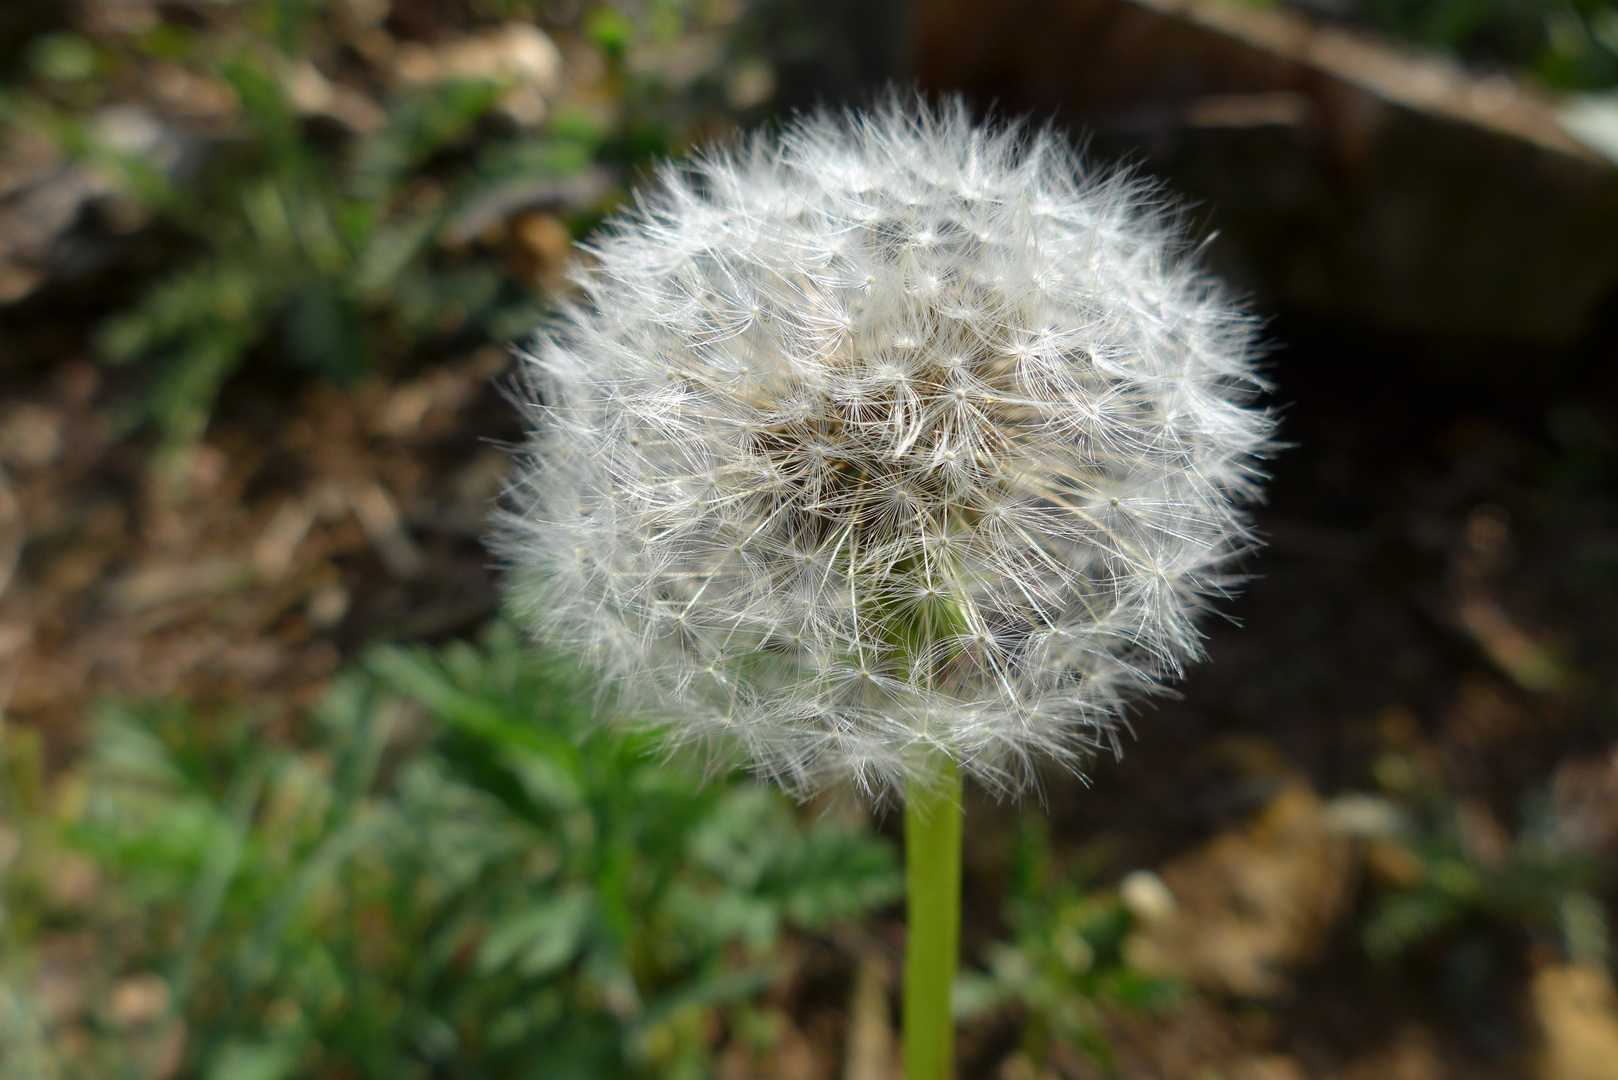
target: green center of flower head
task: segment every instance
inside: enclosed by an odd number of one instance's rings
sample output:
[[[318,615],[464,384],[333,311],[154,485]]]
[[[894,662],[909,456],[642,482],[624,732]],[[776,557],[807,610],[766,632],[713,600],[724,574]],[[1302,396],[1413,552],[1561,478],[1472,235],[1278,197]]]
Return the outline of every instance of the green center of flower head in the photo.
[[[912,597],[886,604],[880,600],[874,601],[869,616],[871,622],[882,627],[883,641],[890,649],[901,678],[915,677],[933,686],[948,686],[951,670],[958,667],[967,655],[966,642],[972,637],[962,597],[956,594],[947,564],[936,574],[912,558],[894,568],[895,578],[910,585]]]

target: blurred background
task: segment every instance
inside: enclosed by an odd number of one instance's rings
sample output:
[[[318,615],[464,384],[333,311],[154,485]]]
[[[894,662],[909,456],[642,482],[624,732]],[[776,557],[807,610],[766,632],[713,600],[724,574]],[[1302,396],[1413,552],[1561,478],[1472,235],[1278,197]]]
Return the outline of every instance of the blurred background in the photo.
[[[770,789],[599,730],[576,674],[530,650],[500,615],[497,576],[480,542],[519,424],[501,392],[519,341],[563,294],[572,250],[664,156],[822,104],[860,103],[886,85],[916,86],[1069,130],[1098,169],[1122,165],[1159,178],[1208,262],[1264,317],[1283,438],[1245,594],[1208,627],[1210,657],[1173,696],[1139,707],[1121,761],[1096,761],[1088,783],[1055,772],[1025,806],[969,801],[960,1048],[962,1080],[1610,1080],[1618,1077],[1618,1013],[1610,943],[1618,835],[1618,8],[1608,0],[346,0],[36,0],[0,4],[0,1077],[252,1080],[415,1078],[893,1080],[901,911],[897,821],[842,792],[798,808]]]

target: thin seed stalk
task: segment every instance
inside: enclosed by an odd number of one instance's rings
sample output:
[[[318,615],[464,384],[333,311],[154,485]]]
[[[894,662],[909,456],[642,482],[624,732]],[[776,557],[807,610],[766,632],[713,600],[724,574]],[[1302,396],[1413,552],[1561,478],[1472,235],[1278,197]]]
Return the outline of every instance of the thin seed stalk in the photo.
[[[954,1027],[952,1011],[952,990],[957,971],[960,933],[962,814],[962,786],[958,768],[953,758],[942,754],[934,782],[916,784],[908,791],[905,804],[905,848],[907,883],[907,939],[904,968],[903,1045],[905,1080],[954,1080]]]

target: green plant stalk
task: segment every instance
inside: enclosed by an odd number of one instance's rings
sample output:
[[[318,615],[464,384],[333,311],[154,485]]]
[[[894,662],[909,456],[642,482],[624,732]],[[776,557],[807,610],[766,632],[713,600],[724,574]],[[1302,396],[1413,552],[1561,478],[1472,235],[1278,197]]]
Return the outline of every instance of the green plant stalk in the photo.
[[[962,784],[956,763],[945,755],[933,783],[917,783],[907,792],[905,814],[905,851],[907,882],[907,939],[904,968],[903,1045],[905,1080],[954,1080],[954,1026],[951,1006],[959,956],[962,828]]]

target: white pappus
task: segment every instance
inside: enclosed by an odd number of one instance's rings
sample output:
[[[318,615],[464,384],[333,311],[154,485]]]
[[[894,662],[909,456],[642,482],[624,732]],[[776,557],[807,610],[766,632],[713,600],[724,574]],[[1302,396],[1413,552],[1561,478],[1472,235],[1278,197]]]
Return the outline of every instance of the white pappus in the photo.
[[[664,721],[676,739],[718,736],[740,743],[756,768],[803,793],[839,775],[878,795],[906,782],[940,751],[992,789],[1016,790],[1041,755],[1075,766],[1110,741],[1125,702],[1176,675],[1202,648],[1195,617],[1233,582],[1227,567],[1253,540],[1240,505],[1256,496],[1274,419],[1252,402],[1264,386],[1254,371],[1256,325],[1198,268],[1151,186],[1120,172],[1094,176],[1059,134],[1010,124],[977,126],[959,100],[931,107],[893,100],[871,113],[819,114],[662,171],[658,185],[600,233],[576,279],[583,296],[540,331],[524,369],[533,429],[497,529],[520,609],[542,639],[584,657],[635,714]]]

